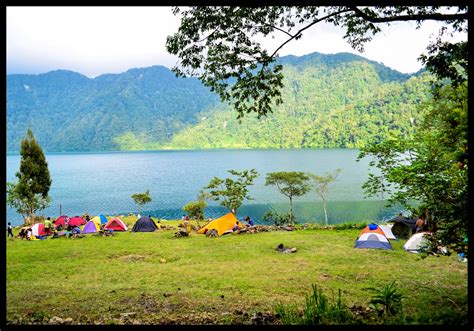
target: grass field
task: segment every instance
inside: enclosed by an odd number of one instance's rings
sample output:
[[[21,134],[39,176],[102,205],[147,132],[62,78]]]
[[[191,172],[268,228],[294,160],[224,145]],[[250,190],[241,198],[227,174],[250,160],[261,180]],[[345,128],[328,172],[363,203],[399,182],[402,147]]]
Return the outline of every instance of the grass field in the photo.
[[[7,324],[54,323],[56,317],[73,324],[252,324],[258,316],[273,314],[276,303],[302,303],[312,284],[317,284],[330,298],[341,288],[343,302],[348,306],[367,306],[371,296],[366,288],[384,286],[396,279],[397,290],[404,295],[403,310],[408,324],[454,324],[467,322],[467,265],[458,261],[456,255],[424,258],[402,250],[404,240],[392,242],[393,251],[353,249],[354,242],[360,230],[316,230],[276,231],[251,234],[233,234],[215,238],[210,238],[193,233],[187,238],[173,238],[174,230],[162,230],[150,233],[117,233],[112,238],[89,235],[85,238],[73,240],[64,238],[32,241],[7,240]],[[298,249],[297,253],[285,254],[274,251],[279,243]],[[162,223],[175,225],[179,222],[168,221]]]

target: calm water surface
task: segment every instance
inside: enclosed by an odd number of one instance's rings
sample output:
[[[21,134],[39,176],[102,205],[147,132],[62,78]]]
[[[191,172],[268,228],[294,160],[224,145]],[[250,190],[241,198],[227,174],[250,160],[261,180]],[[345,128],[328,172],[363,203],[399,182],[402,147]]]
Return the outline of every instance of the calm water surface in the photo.
[[[319,174],[339,168],[343,170],[331,188],[329,194],[329,217],[331,223],[350,221],[380,220],[392,216],[398,209],[385,207],[385,201],[364,199],[361,186],[368,176],[369,158],[356,162],[359,150],[341,149],[322,149],[318,150],[210,150],[188,151],[124,152],[65,154],[47,154],[46,157],[53,182],[49,193],[52,198],[51,206],[39,213],[47,216],[58,217],[61,205],[63,214],[71,216],[86,213],[93,215],[101,213],[108,215],[126,214],[137,211],[130,195],[150,189],[153,201],[145,206],[144,213],[165,219],[179,219],[183,213],[182,208],[188,201],[196,200],[198,192],[215,176],[222,178],[227,177],[229,169],[242,170],[254,168],[261,174],[249,189],[250,193],[254,200],[244,202],[237,215],[242,217],[248,214],[258,220],[271,207],[282,212],[288,211],[288,199],[277,191],[276,187],[264,186],[266,173],[277,171],[309,171]],[[298,221],[322,221],[324,217],[321,200],[313,192],[294,200],[296,213]],[[7,155],[7,181],[16,181],[15,172],[19,170],[20,155]],[[221,215],[225,210],[215,202],[208,202],[209,206],[206,210],[206,217],[215,217]],[[22,223],[21,216],[7,206],[7,220],[16,225]]]

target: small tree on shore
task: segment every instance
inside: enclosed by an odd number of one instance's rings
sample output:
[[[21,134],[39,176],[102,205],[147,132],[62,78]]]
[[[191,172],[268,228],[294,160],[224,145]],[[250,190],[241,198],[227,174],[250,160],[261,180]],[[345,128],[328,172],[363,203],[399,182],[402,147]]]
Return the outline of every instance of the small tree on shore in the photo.
[[[208,189],[209,197],[215,201],[220,201],[221,205],[236,213],[238,209],[241,205],[244,199],[253,200],[248,194],[248,186],[253,184],[254,179],[259,176],[258,172],[254,169],[241,171],[231,170],[227,171],[238,178],[234,179],[231,178],[221,179],[215,176],[204,189]]]
[[[48,195],[49,190],[52,182],[45,157],[42,149],[34,137],[30,128],[28,128],[25,137],[21,142],[20,156],[21,155],[20,169],[15,175],[18,179],[17,183],[7,183],[7,204],[16,210],[23,218],[25,224],[34,221],[36,211],[45,209],[50,203],[51,199]]]
[[[303,172],[273,172],[267,174],[265,186],[272,185],[277,186],[278,190],[284,195],[288,197],[290,202],[290,209],[289,214],[290,220],[289,224],[293,224],[295,219],[293,212],[293,208],[292,204],[293,200],[293,197],[298,197],[303,195],[310,191],[310,187],[307,183],[309,179],[308,175]]]
[[[334,182],[341,171],[341,169],[336,169],[335,171],[326,173],[322,176],[317,175],[312,173],[308,173],[308,175],[311,179],[314,184],[314,188],[317,195],[322,199],[323,203],[324,212],[325,218],[325,224],[328,225],[327,206],[327,197],[329,189],[329,185]]]
[[[143,193],[136,193],[131,195],[132,198],[137,206],[138,210],[138,213],[141,214],[141,211],[144,205],[151,202],[152,200],[149,190],[147,190]]]
[[[206,192],[202,191],[200,191],[197,201],[192,201],[186,204],[182,209],[188,213],[190,218],[195,220],[199,228],[200,226],[199,221],[203,221],[205,219],[204,210],[205,209],[207,205],[206,200],[207,196]]]

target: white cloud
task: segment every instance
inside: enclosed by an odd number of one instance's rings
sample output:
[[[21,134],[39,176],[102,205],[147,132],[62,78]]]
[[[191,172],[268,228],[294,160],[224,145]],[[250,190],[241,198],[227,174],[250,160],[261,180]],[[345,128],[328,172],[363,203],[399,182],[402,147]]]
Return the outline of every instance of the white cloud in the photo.
[[[171,7],[9,7],[7,9],[7,73],[36,73],[59,69],[68,69],[93,77],[103,73],[115,73],[122,72],[134,67],[144,67],[158,64],[172,67],[178,59],[165,50],[166,37],[176,32],[179,25],[179,17],[175,17],[171,12]],[[437,33],[438,23],[426,22],[420,30],[415,30],[413,24],[407,23],[394,24],[376,36],[372,41],[366,44],[366,51],[360,55],[379,62],[402,72],[413,72],[421,69],[421,63],[416,60],[427,47],[429,33]],[[356,53],[343,38],[342,29],[329,25],[318,24],[306,32],[301,40],[291,42],[281,50],[280,55],[302,55],[317,51],[323,53],[351,52]],[[262,42],[270,50],[276,49],[277,43],[287,38],[282,34],[277,34],[275,39],[268,38]]]

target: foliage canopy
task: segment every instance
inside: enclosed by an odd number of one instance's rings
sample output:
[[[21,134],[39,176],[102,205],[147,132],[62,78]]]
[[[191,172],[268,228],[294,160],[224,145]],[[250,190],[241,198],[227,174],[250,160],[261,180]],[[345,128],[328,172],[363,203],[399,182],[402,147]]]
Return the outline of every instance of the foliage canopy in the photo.
[[[169,52],[178,56],[180,62],[172,69],[178,76],[195,76],[219,95],[222,101],[231,102],[241,119],[244,114],[254,112],[260,117],[272,112],[273,105],[282,104],[281,90],[283,86],[282,65],[275,63],[279,50],[291,41],[300,39],[304,31],[321,22],[330,23],[345,30],[344,38],[356,50],[363,51],[365,43],[371,40],[374,35],[382,31],[383,26],[395,22],[416,22],[416,29],[429,20],[440,21],[444,23],[437,40],[429,45],[429,55],[420,58],[431,66],[437,67],[439,63],[444,63],[446,50],[450,51],[451,44],[442,42],[442,36],[448,33],[459,32],[467,32],[468,6],[451,7],[431,6],[374,6],[368,7],[346,6],[331,6],[327,7],[313,6],[228,7],[196,6],[185,10],[175,7],[172,13],[181,15],[181,23],[177,33],[167,37],[166,47]],[[288,38],[273,51],[268,51],[257,41],[257,37],[268,37],[277,32],[285,34]]]

